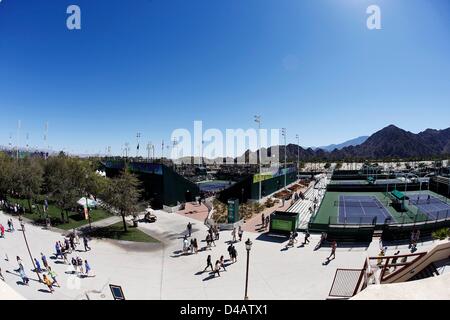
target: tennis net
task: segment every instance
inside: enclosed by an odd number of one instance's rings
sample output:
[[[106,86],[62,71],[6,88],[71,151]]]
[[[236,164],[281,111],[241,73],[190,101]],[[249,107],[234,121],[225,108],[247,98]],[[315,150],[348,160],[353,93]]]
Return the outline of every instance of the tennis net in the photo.
[[[408,201],[412,204],[416,205],[431,204],[437,204],[445,202],[439,199],[433,198],[429,199],[421,199],[419,200],[415,199],[411,199]]]
[[[338,207],[383,207],[384,204],[382,202],[376,201],[335,201],[334,206]]]

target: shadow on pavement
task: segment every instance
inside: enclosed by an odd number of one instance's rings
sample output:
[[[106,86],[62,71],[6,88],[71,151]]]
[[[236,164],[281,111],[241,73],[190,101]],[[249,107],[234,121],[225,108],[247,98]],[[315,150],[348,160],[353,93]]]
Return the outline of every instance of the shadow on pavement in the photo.
[[[285,242],[289,239],[288,238],[287,236],[269,235],[268,233],[264,233],[257,237],[256,240],[263,241],[265,241],[275,243],[280,243],[280,244]]]

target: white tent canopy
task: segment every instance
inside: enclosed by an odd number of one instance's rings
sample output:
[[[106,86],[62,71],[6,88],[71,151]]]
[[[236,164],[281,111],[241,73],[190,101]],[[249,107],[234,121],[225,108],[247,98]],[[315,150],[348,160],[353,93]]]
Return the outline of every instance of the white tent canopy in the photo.
[[[77,202],[79,205],[85,208],[86,208],[86,204],[88,208],[95,208],[97,206],[97,202],[95,200],[87,198],[89,199],[86,200],[86,197],[81,197]]]

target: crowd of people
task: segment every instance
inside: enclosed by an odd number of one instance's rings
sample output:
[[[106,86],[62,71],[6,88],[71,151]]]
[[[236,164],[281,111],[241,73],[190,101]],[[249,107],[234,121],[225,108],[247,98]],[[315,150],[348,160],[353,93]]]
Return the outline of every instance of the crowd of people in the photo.
[[[243,229],[240,226],[231,230],[231,239],[227,250],[229,258],[227,261],[223,255],[213,263],[213,259],[211,254],[208,255],[206,262],[206,266],[203,270],[204,273],[210,269],[213,277],[220,276],[221,271],[227,271],[226,266],[226,262],[236,263],[238,255],[237,250],[235,246],[237,242],[242,242],[244,233]],[[183,248],[182,250],[183,254],[198,254],[200,251],[213,250],[213,247],[216,247],[216,241],[220,241],[220,231],[217,225],[210,226],[204,241],[207,245],[199,250],[198,239],[192,237],[193,229],[193,225],[189,222],[186,228],[185,234],[183,237]]]
[[[53,294],[55,291],[55,287],[61,287],[57,279],[58,275],[52,267],[52,263],[61,265],[60,261],[74,271],[65,273],[75,275],[80,278],[92,277],[92,269],[87,259],[82,259],[77,253],[84,251],[78,249],[79,246],[83,246],[85,252],[90,251],[89,240],[85,235],[81,238],[75,230],[67,236],[64,236],[62,240],[56,241],[54,247],[54,252],[50,259],[41,251],[39,257],[32,257],[32,261],[33,267],[28,270],[20,256],[16,256],[17,268],[13,270],[7,270],[6,272],[20,277],[21,281],[19,284],[29,287],[30,278],[27,270],[36,274],[38,279],[34,279],[44,285],[48,288],[48,292]],[[14,220],[11,218],[7,218],[7,229],[0,223],[0,229],[3,240],[12,241],[5,238],[5,232],[12,233],[16,232],[14,225]],[[0,280],[6,281],[2,268],[0,267]],[[6,253],[6,261],[9,261],[8,255]]]
[[[1,200],[0,201],[0,209],[5,212],[11,214],[19,215],[20,214],[25,214],[25,208],[18,203],[11,203],[3,199]]]

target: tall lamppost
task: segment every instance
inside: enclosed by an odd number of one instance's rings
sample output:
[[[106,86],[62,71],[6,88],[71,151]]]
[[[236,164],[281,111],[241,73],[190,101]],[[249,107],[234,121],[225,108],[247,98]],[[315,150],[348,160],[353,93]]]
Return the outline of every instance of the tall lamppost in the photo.
[[[137,133],[136,137],[137,139],[137,145],[136,156],[138,159],[139,155],[140,145],[140,141],[141,133]]]
[[[261,145],[261,116],[257,115],[255,115],[254,118],[256,123],[258,123],[258,144],[257,157],[259,152],[259,175],[260,173],[259,180],[259,200],[261,200],[262,196],[262,178],[261,176],[262,172]]]
[[[125,142],[125,157],[128,158],[129,145],[128,141],[126,144]]]
[[[248,239],[245,244],[246,245],[247,255],[247,261],[246,278],[245,296],[245,300],[249,300],[248,293],[248,289],[249,271],[249,261],[250,253],[252,246],[253,243],[252,242],[250,239]]]
[[[146,148],[148,153],[147,160],[149,161],[151,156],[150,154],[151,148],[151,144],[150,142],[148,143]]]
[[[30,258],[35,271],[38,277],[40,283],[42,280],[34,262],[29,246],[27,240],[25,232],[25,226],[22,220],[20,218],[20,223],[22,232],[24,237],[25,242],[29,255]]]
[[[297,175],[299,175],[300,167],[300,150],[299,139],[299,135],[297,134],[296,136],[298,148],[298,156],[297,171]]]
[[[287,183],[287,158],[286,141],[286,128],[282,128],[282,135],[284,138],[284,152],[285,156],[284,159],[285,177],[284,181],[285,180],[284,186],[286,189]]]

